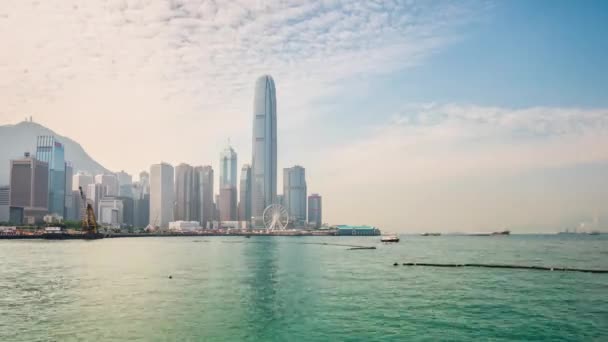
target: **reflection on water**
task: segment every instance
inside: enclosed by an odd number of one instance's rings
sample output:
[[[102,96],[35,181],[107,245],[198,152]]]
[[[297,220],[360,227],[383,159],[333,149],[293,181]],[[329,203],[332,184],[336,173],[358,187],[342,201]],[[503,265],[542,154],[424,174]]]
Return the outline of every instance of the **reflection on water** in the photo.
[[[352,340],[359,341],[443,340],[446,335],[455,340],[491,340],[499,336],[507,340],[603,340],[608,334],[608,299],[606,295],[607,275],[484,269],[446,269],[393,267],[394,262],[445,262],[464,263],[485,262],[599,268],[608,268],[608,240],[605,236],[572,238],[525,236],[495,238],[441,237],[431,238],[404,236],[399,244],[383,245],[374,237],[315,238],[229,237],[206,238],[204,243],[194,243],[192,238],[110,239],[92,242],[74,241],[0,241],[0,341],[69,340],[117,341],[211,340],[318,341]],[[351,250],[331,243],[378,246],[378,250]]]

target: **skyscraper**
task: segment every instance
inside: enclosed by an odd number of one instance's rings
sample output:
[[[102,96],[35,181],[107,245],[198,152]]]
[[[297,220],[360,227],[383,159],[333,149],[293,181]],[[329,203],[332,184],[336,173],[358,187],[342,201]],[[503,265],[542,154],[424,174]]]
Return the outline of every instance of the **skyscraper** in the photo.
[[[238,212],[239,212],[238,219],[241,221],[251,221],[251,168],[249,164],[244,164],[241,170],[240,181],[239,197]]]
[[[49,177],[48,164],[35,158],[30,157],[28,152],[23,159],[15,160],[11,160],[10,181],[10,206],[23,208],[24,216],[29,224],[37,221],[41,221],[43,216],[48,212],[49,195]]]
[[[49,198],[48,203],[48,209],[49,213],[55,214],[60,216],[64,216],[65,202],[65,165],[64,146],[52,136],[38,136],[37,140],[36,159],[47,163],[49,175],[48,179],[49,185],[48,194]]]
[[[262,226],[262,215],[265,208],[269,205],[275,203],[277,190],[277,124],[276,101],[276,93],[274,81],[270,75],[264,75],[257,79],[255,87],[254,103],[253,107],[252,162],[252,215],[254,218],[254,226]]]
[[[98,215],[98,207],[100,202],[106,195],[107,191],[106,187],[102,184],[97,183],[89,184],[86,190],[86,197],[87,201],[91,203],[93,209],[96,215]],[[81,212],[81,216],[85,213]],[[83,188],[83,193],[85,190]]]
[[[119,192],[119,184],[118,179],[116,175],[112,173],[106,173],[104,174],[99,174],[95,176],[95,183],[102,184],[105,188],[106,193],[103,195],[108,196],[118,196]]]
[[[237,155],[233,148],[229,146],[227,146],[220,155],[220,195],[218,205],[221,221],[232,221],[237,220],[238,213],[237,212]]]
[[[198,220],[197,214],[198,210],[198,204],[194,178],[194,168],[187,164],[182,163],[175,167],[175,200],[176,204],[175,208],[175,220],[188,221],[193,221]]]
[[[82,188],[85,194],[89,184],[93,184],[94,180],[93,176],[82,172],[79,172],[73,176],[72,186],[72,190],[77,191],[79,191],[79,187],[83,187]]]
[[[150,224],[163,228],[168,228],[168,223],[174,220],[174,168],[167,163],[153,164],[150,169],[150,214],[149,218]]]
[[[76,220],[78,215],[78,211],[73,205],[72,191],[73,183],[72,185],[73,179],[73,168],[70,162],[65,162],[65,189],[64,208],[64,212],[63,217],[67,220]]]
[[[227,146],[220,154],[220,188],[228,187],[232,187],[236,188],[237,184],[237,154],[231,146]]]
[[[145,171],[141,171],[139,175],[139,182],[141,187],[141,191],[142,195],[147,194],[149,194],[150,188],[150,182],[149,177],[150,179],[149,173]]]
[[[207,228],[208,224],[213,221],[215,208],[214,205],[214,172],[212,166],[197,166],[194,170],[196,180],[195,181],[195,188],[198,194],[197,198],[199,222],[203,228]]]
[[[118,183],[119,188],[118,192],[118,196],[125,197],[133,197],[132,188],[132,176],[124,171],[117,172],[116,175]]]
[[[313,194],[308,197],[308,223],[318,229],[322,224],[322,197],[317,194]]]
[[[306,221],[306,211],[307,187],[305,177],[305,169],[302,167],[297,165],[290,168],[284,168],[283,179],[283,187],[284,205],[295,224],[300,225]]]

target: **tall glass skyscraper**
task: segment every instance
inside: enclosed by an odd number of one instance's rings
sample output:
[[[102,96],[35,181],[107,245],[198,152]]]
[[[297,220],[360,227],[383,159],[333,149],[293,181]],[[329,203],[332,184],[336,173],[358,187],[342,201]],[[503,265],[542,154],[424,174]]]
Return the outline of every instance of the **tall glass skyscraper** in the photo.
[[[232,147],[228,146],[220,153],[220,188],[224,188],[228,187],[232,188],[236,188],[237,184],[237,155],[235,151]]]
[[[284,205],[296,227],[301,226],[306,221],[307,195],[307,186],[305,176],[305,169],[298,165],[288,168],[284,168],[283,183],[283,187]]]
[[[254,226],[262,226],[262,215],[265,208],[276,201],[277,185],[277,128],[276,95],[275,84],[273,78],[267,74],[258,78],[256,82],[253,108],[252,163],[252,215],[254,218]]]
[[[239,210],[239,221],[251,221],[251,169],[250,165],[246,164],[241,169],[240,183]]]
[[[66,193],[65,156],[63,145],[52,136],[37,136],[36,159],[47,163],[49,170],[49,192],[48,209],[49,213],[53,213],[63,217],[64,215]]]

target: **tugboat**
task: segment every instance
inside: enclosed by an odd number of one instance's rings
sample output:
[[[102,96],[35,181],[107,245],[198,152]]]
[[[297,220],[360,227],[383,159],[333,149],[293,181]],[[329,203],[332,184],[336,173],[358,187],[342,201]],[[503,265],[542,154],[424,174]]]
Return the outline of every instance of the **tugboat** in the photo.
[[[387,235],[383,235],[381,238],[381,242],[390,243],[396,243],[400,241],[398,235],[394,234],[389,234]]]

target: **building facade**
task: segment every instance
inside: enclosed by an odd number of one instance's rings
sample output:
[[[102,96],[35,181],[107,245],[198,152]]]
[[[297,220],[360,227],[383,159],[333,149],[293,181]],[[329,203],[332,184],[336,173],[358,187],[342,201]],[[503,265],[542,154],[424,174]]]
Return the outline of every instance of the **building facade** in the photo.
[[[98,213],[97,217],[98,221],[101,225],[108,226],[114,228],[120,228],[123,223],[124,212],[123,214],[124,206],[123,201],[120,199],[112,197],[107,197],[100,200],[98,208]]]
[[[214,172],[212,166],[197,166],[194,170],[196,180],[195,181],[195,186],[197,194],[199,208],[198,211],[199,220],[201,227],[206,228],[214,219],[215,210],[214,199]]]
[[[219,221],[236,221],[236,217],[238,216],[237,209],[237,191],[236,187],[225,187],[220,189],[220,193],[218,199]]]
[[[2,186],[0,186],[0,223],[6,223],[10,222],[10,186],[6,185]]]
[[[157,226],[161,228],[167,228],[169,223],[170,222],[174,221],[174,168],[170,164],[164,163],[152,165],[150,169],[150,212],[149,221],[153,226]]]
[[[74,175],[73,174],[72,186],[72,190],[77,191],[78,191],[80,186],[85,192],[89,184],[93,184],[94,182],[94,177],[91,175],[81,172],[79,172]]]
[[[241,169],[240,180],[239,198],[238,211],[238,217],[239,221],[245,221],[249,222],[251,219],[251,167],[249,164],[245,164]]]
[[[122,170],[122,171],[116,173],[116,175],[118,183],[118,196],[123,197],[128,197],[132,198],[133,197],[132,190],[132,183],[133,183],[131,175]]]
[[[42,221],[42,218],[48,213],[49,195],[49,176],[48,163],[30,157],[29,153],[26,153],[23,159],[15,160],[11,160],[10,179],[10,207],[16,207],[23,208],[23,215],[27,223],[34,223]]]
[[[65,220],[76,220],[78,215],[77,210],[73,205],[72,191],[73,185],[73,168],[71,163],[67,162],[65,164],[65,189],[64,210],[64,214],[63,216]]]
[[[298,165],[289,168],[285,168],[283,174],[283,199],[284,205],[288,212],[291,220],[296,226],[301,225],[306,221],[307,211],[306,213],[307,203],[307,188],[305,176],[305,169]]]
[[[118,196],[119,192],[119,184],[117,176],[114,174],[108,173],[103,174],[95,175],[95,183],[100,184],[104,186],[106,193],[103,195],[112,197],[114,196]]]
[[[93,183],[89,184],[86,190],[86,199],[88,203],[90,203],[97,216],[98,214],[98,207],[101,200],[105,197],[107,192],[106,188],[103,184]],[[85,213],[81,213],[81,217]]]
[[[322,223],[322,197],[318,194],[313,194],[308,197],[308,222],[312,227],[317,228],[321,227]]]
[[[36,159],[41,161],[47,163],[49,175],[48,180],[48,209],[49,213],[59,215],[63,217],[65,208],[66,187],[65,182],[66,178],[65,171],[65,157],[64,146],[53,136],[37,136]]]
[[[254,218],[254,226],[258,227],[263,225],[262,218],[264,209],[269,205],[275,203],[277,191],[277,127],[276,94],[275,84],[273,78],[268,74],[257,79],[255,87],[253,114],[252,155],[252,194],[251,198],[252,214]]]
[[[194,168],[187,164],[182,163],[175,167],[175,212],[174,219],[180,221],[191,221],[198,220],[198,194],[196,191],[195,185]]]

